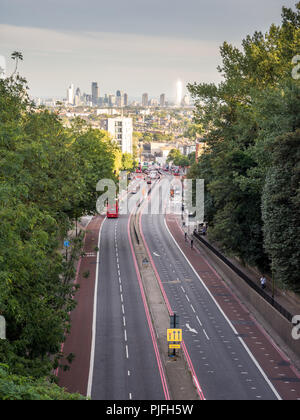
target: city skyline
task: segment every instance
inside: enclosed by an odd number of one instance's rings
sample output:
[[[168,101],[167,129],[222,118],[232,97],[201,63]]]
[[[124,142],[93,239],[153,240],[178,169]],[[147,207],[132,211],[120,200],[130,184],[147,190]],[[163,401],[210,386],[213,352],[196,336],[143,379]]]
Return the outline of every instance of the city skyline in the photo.
[[[84,3],[75,0],[71,1],[45,0],[42,5],[35,0],[22,1],[18,0],[0,0],[0,52],[7,60],[8,72],[12,72],[14,63],[10,62],[9,57],[13,51],[22,51],[25,60],[19,66],[20,74],[28,80],[31,97],[60,97],[70,83],[81,87],[83,91],[88,92],[90,84],[94,79],[109,92],[114,92],[117,85],[122,90],[127,91],[131,97],[139,97],[146,89],[152,97],[158,97],[163,92],[170,98],[176,98],[176,82],[179,77],[185,84],[196,82],[219,83],[222,79],[217,69],[221,62],[219,49],[224,40],[239,47],[242,39],[258,30],[265,31],[271,23],[279,24],[282,5],[293,7],[296,0],[268,0],[264,2],[252,1],[250,6],[241,1],[229,0],[225,3],[219,0],[214,0],[208,3],[202,0],[188,0],[184,5],[177,0],[171,1],[165,0],[163,5],[157,0],[153,0],[151,4],[130,0],[126,3],[116,0],[113,8],[107,7],[103,1],[88,0]]]
[[[144,91],[148,90],[146,89],[141,93],[137,95],[131,95],[126,89],[122,90],[118,88],[116,88],[111,91],[107,91],[104,86],[95,81],[90,82],[90,86],[86,92],[77,85],[72,81],[66,84],[65,89],[67,93],[61,93],[61,95],[47,95],[31,96],[35,98],[48,99],[54,98],[53,99],[68,100],[70,94],[69,90],[72,89],[72,95],[73,99],[78,90],[82,93],[93,97],[93,84],[98,86],[94,88],[99,90],[98,98],[102,98],[106,96],[118,96],[117,93],[120,92],[128,97],[128,100],[132,101],[136,101],[143,102],[142,96],[145,94],[149,95],[147,101],[153,99],[157,99],[159,103],[163,100],[163,102],[167,101],[171,101],[178,104],[186,96],[190,96],[187,88],[181,80],[177,79],[177,81],[174,81],[175,91],[173,96],[169,96],[163,91],[157,94],[153,94],[149,91],[145,92]],[[178,83],[182,84],[181,85],[181,91],[180,95],[181,97],[180,101],[178,100],[179,96],[178,89]]]

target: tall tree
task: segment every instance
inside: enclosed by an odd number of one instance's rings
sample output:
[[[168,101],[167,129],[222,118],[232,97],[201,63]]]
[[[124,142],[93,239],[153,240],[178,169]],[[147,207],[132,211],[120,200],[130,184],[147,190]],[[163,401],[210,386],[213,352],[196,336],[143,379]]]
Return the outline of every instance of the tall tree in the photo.
[[[292,58],[300,52],[300,2],[297,2],[295,11],[287,8],[282,8],[282,22],[280,26],[272,25],[266,34],[257,31],[243,40],[241,49],[224,42],[220,50],[222,63],[218,68],[224,79],[219,85],[200,83],[189,84],[189,89],[196,103],[195,122],[203,127],[208,148],[207,152],[192,167],[191,176],[205,179],[207,196],[206,203],[207,216],[210,223],[210,235],[219,241],[229,253],[237,255],[246,262],[256,265],[265,271],[273,257],[264,245],[263,237],[266,233],[260,209],[265,180],[272,161],[273,149],[269,146],[275,142],[278,135],[295,131],[299,126],[299,82],[292,79]]]

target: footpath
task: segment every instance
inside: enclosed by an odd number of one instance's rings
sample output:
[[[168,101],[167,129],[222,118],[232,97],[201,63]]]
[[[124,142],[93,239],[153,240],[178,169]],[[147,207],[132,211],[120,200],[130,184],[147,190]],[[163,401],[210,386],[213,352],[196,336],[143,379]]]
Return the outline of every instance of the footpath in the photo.
[[[241,300],[231,282],[230,275],[221,275],[215,268],[214,260],[209,259],[206,253],[195,240],[193,250],[190,245],[190,241],[186,242],[179,218],[173,215],[167,215],[166,218],[167,225],[172,235],[184,254],[207,288],[235,330],[237,338],[243,341],[259,365],[282,399],[287,400],[300,400],[300,373],[295,367],[291,361],[275,343],[262,326],[257,321],[247,306]]]
[[[62,350],[65,355],[72,353],[75,357],[69,368],[71,369],[64,371],[61,367],[58,371],[59,385],[65,388],[68,392],[75,393],[79,393],[83,395],[87,395],[87,390],[89,373],[93,322],[93,307],[97,259],[97,252],[99,232],[104,218],[103,216],[94,216],[87,226],[80,225],[81,230],[85,231],[83,255],[78,262],[75,281],[80,287],[76,294],[75,298],[77,302],[77,306],[71,315],[71,330],[67,337]],[[62,363],[68,365],[67,361],[63,359]]]

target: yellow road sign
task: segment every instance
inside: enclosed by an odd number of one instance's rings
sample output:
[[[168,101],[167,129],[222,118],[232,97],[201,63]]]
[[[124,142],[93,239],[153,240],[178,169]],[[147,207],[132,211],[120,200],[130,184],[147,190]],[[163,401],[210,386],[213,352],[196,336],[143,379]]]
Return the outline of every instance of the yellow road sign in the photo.
[[[167,338],[168,342],[181,342],[182,340],[182,329],[168,329],[167,332]]]
[[[172,349],[180,349],[181,345],[179,344],[169,344],[169,348]]]

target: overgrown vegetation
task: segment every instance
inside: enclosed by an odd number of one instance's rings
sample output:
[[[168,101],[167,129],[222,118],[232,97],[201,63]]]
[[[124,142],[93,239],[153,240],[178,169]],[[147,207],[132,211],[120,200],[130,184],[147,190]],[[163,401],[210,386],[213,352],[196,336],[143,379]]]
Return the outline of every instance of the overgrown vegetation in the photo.
[[[281,26],[272,25],[266,34],[255,32],[253,36],[247,36],[242,43],[242,50],[224,42],[221,48],[222,64],[219,70],[224,79],[219,85],[209,84],[190,84],[189,89],[196,102],[195,122],[201,125],[205,132],[208,149],[192,167],[188,177],[206,179],[206,217],[209,223],[210,237],[220,242],[228,253],[238,256],[246,263],[257,266],[263,271],[273,271],[278,283],[300,293],[299,263],[300,259],[299,211],[300,119],[300,83],[299,78],[292,77],[293,57],[300,55],[300,1],[294,10],[283,7]]]
[[[42,378],[37,380],[30,377],[25,377],[9,373],[9,367],[0,363],[0,400],[12,400],[16,401],[19,400],[83,400],[87,399],[79,394],[70,394],[55,384],[51,383],[46,379]]]

